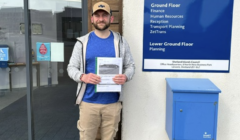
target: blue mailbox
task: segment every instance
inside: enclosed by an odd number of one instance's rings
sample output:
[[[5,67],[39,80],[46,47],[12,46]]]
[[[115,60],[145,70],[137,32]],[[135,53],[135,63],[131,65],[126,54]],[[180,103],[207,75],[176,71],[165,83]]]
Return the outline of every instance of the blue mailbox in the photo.
[[[166,131],[170,140],[216,140],[217,128],[218,104],[220,89],[213,84],[209,79],[182,78],[166,78],[167,87],[166,90]]]

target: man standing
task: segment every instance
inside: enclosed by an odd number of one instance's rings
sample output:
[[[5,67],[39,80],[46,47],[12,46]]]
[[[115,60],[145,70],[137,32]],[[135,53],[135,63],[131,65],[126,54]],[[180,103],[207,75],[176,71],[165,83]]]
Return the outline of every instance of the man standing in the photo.
[[[93,6],[92,13],[91,21],[95,29],[95,30],[82,37],[78,38],[73,50],[67,70],[69,75],[74,81],[78,82],[77,95],[76,104],[79,104],[79,108],[80,112],[79,119],[77,123],[77,126],[80,132],[80,140],[95,140],[99,126],[101,129],[101,140],[113,140],[115,136],[118,129],[118,124],[120,120],[120,114],[122,106],[120,101],[122,97],[122,93],[116,92],[100,92],[94,93],[94,85],[98,84],[102,80],[99,76],[95,74],[95,57],[118,57],[122,58],[123,64],[123,74],[119,74],[114,77],[113,80],[116,84],[122,85],[133,78],[135,68],[133,59],[130,50],[129,46],[125,39],[118,33],[109,30],[110,23],[113,22],[114,17],[112,15],[110,7],[107,3],[102,2],[98,2]]]

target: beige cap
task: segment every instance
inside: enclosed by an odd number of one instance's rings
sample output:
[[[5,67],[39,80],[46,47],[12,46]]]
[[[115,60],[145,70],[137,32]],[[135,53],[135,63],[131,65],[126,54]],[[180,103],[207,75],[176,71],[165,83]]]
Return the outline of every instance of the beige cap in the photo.
[[[92,14],[99,10],[103,10],[110,14],[111,16],[111,12],[110,7],[107,3],[103,2],[99,2],[93,5],[93,7]]]

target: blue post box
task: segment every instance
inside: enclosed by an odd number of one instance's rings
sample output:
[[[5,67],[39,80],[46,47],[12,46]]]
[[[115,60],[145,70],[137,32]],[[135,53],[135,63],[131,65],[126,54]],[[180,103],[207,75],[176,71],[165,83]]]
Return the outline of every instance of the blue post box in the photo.
[[[167,133],[170,140],[216,140],[217,128],[218,105],[218,101],[219,93],[222,91],[217,87],[208,79],[183,78],[166,78],[166,122],[165,128]]]

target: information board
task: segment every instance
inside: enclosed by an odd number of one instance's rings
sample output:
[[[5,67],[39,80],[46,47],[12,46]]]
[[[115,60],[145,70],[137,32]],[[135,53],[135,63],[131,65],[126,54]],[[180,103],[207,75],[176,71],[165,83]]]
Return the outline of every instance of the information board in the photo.
[[[0,61],[9,61],[9,48],[1,48],[0,46]]]
[[[233,0],[156,0],[145,0],[144,5],[144,25],[143,48],[143,71],[160,71],[195,72],[229,72],[230,64],[231,38],[232,22],[233,4]]]

